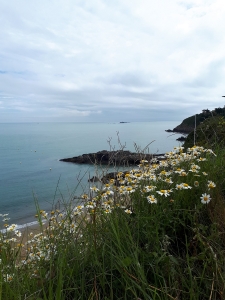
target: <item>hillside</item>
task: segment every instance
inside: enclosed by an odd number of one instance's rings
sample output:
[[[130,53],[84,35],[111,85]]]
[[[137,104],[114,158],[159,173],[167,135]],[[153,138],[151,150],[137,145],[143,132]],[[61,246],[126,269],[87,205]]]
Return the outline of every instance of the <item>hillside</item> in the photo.
[[[222,108],[215,108],[215,109],[211,111],[207,109],[202,110],[202,113],[198,114],[196,114],[196,126],[200,125],[203,122],[207,119],[213,117],[219,117],[217,116],[225,117],[225,106]],[[173,132],[189,133],[193,131],[195,126],[195,115],[193,115],[183,120],[181,124],[174,128],[172,131]]]

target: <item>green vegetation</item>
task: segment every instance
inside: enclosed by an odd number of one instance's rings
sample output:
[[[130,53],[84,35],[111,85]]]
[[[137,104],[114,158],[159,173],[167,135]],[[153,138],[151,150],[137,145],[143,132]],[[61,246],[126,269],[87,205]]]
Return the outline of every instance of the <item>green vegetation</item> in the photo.
[[[196,129],[196,134],[195,141],[196,139],[196,144],[200,146],[211,147],[209,148],[216,149],[217,147],[224,148],[225,148],[225,118],[221,116],[215,116],[217,117],[212,117],[207,119],[203,122],[198,125]],[[188,135],[186,140],[183,147],[187,148],[193,145],[194,137],[194,131]]]
[[[200,125],[204,121],[213,117],[225,117],[225,106],[222,108],[215,108],[215,109],[211,111],[207,109],[202,110],[202,113],[191,116],[183,120],[181,124],[174,129],[177,129],[183,131],[190,132],[194,129],[195,125],[195,117],[196,119],[196,126]]]
[[[58,300],[63,299],[105,299],[163,300],[172,299],[215,300],[224,299],[225,295],[225,172],[224,164],[225,149],[213,135],[210,139],[214,151],[200,146],[195,146],[184,151],[183,147],[177,147],[166,155],[166,159],[159,162],[142,160],[140,166],[126,173],[119,172],[114,180],[101,186],[91,186],[89,193],[82,196],[83,201],[74,207],[70,201],[62,210],[55,209],[48,213],[37,208],[37,216],[40,226],[40,233],[35,235],[27,234],[27,242],[21,243],[20,233],[14,224],[4,224],[6,231],[1,233],[0,299]],[[224,119],[218,119],[218,126],[224,132]],[[206,141],[209,145],[209,133],[205,130]],[[8,216],[3,215],[3,223],[7,223]]]

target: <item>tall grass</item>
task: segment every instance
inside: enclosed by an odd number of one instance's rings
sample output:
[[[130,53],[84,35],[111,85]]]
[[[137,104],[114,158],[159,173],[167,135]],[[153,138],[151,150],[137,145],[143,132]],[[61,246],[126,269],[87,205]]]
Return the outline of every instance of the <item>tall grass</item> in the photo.
[[[58,300],[63,299],[152,299],[156,300],[177,299],[225,299],[225,261],[224,257],[225,241],[225,186],[224,182],[225,174],[224,164],[225,150],[219,147],[214,151],[196,145],[184,152],[181,146],[166,154],[166,160],[158,161],[147,161],[143,159],[138,167],[126,172],[118,172],[116,176],[100,188],[92,185],[90,191],[83,195],[81,203],[75,206],[70,202],[65,205],[63,210],[54,210],[48,213],[38,208],[37,215],[40,226],[40,233],[35,235],[29,234],[23,246],[20,242],[20,232],[16,230],[16,226],[3,221],[6,231],[1,233],[1,246],[0,299]],[[48,221],[44,226],[43,221]]]

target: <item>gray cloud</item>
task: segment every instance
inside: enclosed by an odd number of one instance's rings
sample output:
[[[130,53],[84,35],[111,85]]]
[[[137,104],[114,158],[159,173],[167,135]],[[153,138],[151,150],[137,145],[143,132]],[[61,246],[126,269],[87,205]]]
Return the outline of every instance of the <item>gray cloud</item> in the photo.
[[[224,93],[225,57],[224,53],[225,39],[223,34],[225,30],[224,17],[225,9],[222,0],[168,1],[164,0],[155,2],[131,0],[113,1],[102,0],[92,1],[67,0],[28,2],[24,0],[18,1],[14,0],[10,1],[2,0],[0,6],[2,12],[0,38],[0,122],[59,121],[120,121],[124,119],[128,121],[178,120],[198,112],[205,107],[210,109],[224,105],[221,97]]]

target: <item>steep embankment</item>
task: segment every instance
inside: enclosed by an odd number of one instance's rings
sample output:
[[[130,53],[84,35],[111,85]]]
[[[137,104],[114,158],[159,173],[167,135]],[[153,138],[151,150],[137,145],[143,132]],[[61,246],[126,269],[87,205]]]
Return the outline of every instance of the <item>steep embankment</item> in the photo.
[[[209,148],[214,149],[219,146],[219,147],[224,148],[225,146],[225,121],[224,117],[220,116],[216,116],[207,119],[203,122],[202,122],[196,127],[195,140],[196,145],[206,147],[204,148]],[[192,131],[187,137],[184,144],[185,149],[189,147],[192,147],[194,142],[194,131]]]

